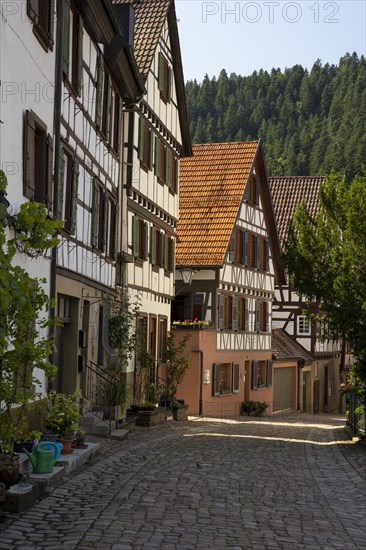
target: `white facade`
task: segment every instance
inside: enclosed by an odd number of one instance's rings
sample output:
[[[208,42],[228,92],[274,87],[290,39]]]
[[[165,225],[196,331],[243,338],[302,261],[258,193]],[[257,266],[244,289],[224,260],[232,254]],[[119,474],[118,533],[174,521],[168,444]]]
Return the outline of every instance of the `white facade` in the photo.
[[[30,169],[24,164],[26,125],[27,113],[34,113],[42,127],[40,128],[42,136],[48,141],[48,135],[52,141],[54,118],[54,95],[55,51],[52,38],[55,34],[54,17],[50,18],[49,38],[43,41],[38,38],[36,26],[28,12],[26,0],[19,0],[18,2],[2,1],[0,5],[0,66],[1,70],[0,133],[0,163],[8,179],[7,198],[10,203],[8,212],[13,215],[19,211],[19,206],[29,199],[24,193],[25,178],[29,175],[34,178],[34,174],[29,174]],[[45,278],[44,288],[46,293],[50,295],[50,260],[42,257],[35,259],[19,253],[14,260],[28,272],[31,277]],[[44,392],[46,382],[43,371],[35,370],[35,376],[40,383],[36,390]],[[51,211],[52,196],[47,198],[44,196],[35,198],[40,202],[44,202]],[[42,163],[38,162],[38,166],[32,169],[37,171]],[[53,159],[47,160],[52,166]],[[52,151],[51,147],[47,155]],[[43,164],[42,169],[47,168]]]
[[[125,251],[130,259],[126,272],[126,281],[132,300],[139,299],[140,324],[138,330],[144,333],[139,335],[143,342],[143,348],[154,356],[156,366],[164,362],[164,353],[167,330],[170,325],[170,315],[171,301],[174,295],[175,231],[178,214],[178,182],[179,160],[182,150],[176,83],[174,78],[173,63],[168,23],[166,18],[145,84],[147,93],[134,112],[129,121],[133,128],[133,155],[129,162],[133,166],[129,177],[127,167],[124,174],[128,189],[127,216],[128,235]],[[166,66],[168,81],[167,98],[161,89],[165,84],[161,82],[163,62]],[[135,369],[134,358],[127,370],[131,373]],[[132,128],[127,126],[125,132]]]

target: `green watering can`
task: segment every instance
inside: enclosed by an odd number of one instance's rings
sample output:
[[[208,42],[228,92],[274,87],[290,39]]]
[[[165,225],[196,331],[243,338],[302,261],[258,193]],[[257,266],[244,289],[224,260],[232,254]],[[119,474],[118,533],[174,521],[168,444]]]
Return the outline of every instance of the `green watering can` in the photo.
[[[23,449],[29,458],[32,464],[33,468],[33,472],[39,474],[51,473],[56,462],[58,453],[58,448],[56,444],[52,442],[48,442],[48,448],[46,449],[38,445],[33,453],[29,453],[26,449]]]

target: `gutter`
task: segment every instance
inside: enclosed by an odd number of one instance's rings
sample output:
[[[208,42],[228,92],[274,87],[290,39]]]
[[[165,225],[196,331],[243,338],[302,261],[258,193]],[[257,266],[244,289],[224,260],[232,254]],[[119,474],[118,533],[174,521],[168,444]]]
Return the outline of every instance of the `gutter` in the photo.
[[[195,352],[200,354],[200,384],[199,403],[199,416],[203,416],[203,351],[199,349],[193,349],[192,352]]]
[[[54,174],[53,197],[53,215],[55,220],[57,217],[57,206],[59,183],[60,155],[61,116],[62,100],[63,63],[63,49],[64,27],[64,0],[58,0],[57,5],[57,18],[56,41],[55,76],[54,118]],[[51,254],[50,287],[50,298],[52,302],[56,299],[56,276],[57,254],[57,247],[53,247]],[[50,311],[51,320],[55,318],[55,307],[52,307]],[[51,363],[54,364],[54,350],[51,357]]]

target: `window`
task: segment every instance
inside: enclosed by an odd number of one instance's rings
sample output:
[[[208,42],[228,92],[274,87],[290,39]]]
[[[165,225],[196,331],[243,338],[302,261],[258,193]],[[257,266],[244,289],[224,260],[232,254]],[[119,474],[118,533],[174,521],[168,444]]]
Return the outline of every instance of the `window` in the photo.
[[[71,320],[70,305],[70,298],[67,296],[58,294],[58,298],[57,311],[57,315],[58,319],[64,323],[70,322]]]
[[[267,332],[269,331],[268,322],[268,302],[264,301],[260,301],[256,300],[255,303],[255,331]]]
[[[249,299],[240,297],[238,300],[238,329],[244,331],[248,331],[249,325],[249,315],[248,304],[248,300]]]
[[[136,216],[132,216],[132,251],[134,257],[142,260],[146,260],[147,258],[148,245],[147,241],[148,235],[148,223],[141,219]]]
[[[70,0],[65,1],[64,24],[64,40],[63,63],[63,71],[65,78],[79,97],[81,95],[82,85],[82,73],[83,69],[82,65],[83,57],[82,47],[83,43],[83,20],[81,16],[77,11],[72,3],[70,5]]]
[[[303,315],[299,316],[298,317],[298,334],[301,335],[311,335],[311,326],[310,319]]]
[[[212,390],[214,396],[229,394],[239,392],[240,368],[240,365],[237,361],[232,363],[215,363],[213,366],[213,377],[212,375],[213,383]]]
[[[251,175],[249,180],[246,186],[244,194],[244,197],[250,204],[258,206],[259,204],[259,183],[257,178],[254,174],[252,175]]]
[[[251,389],[257,389],[267,387],[272,387],[273,363],[269,360],[265,361],[251,361]]]
[[[232,295],[218,294],[218,326],[219,330],[237,330],[238,326],[238,296]]]
[[[192,317],[193,319],[204,320],[204,294],[200,293],[195,293],[193,294],[192,307]]]
[[[257,266],[259,263],[259,269],[269,272],[269,248],[268,241],[263,237],[258,237],[258,241],[259,245],[258,246],[259,250],[258,252],[259,262],[257,262]]]
[[[144,118],[140,117],[139,122],[139,134],[138,157],[141,162],[142,166],[149,170],[152,168],[152,163],[153,155],[152,151],[153,141],[153,137],[151,129],[147,123]]]
[[[78,191],[79,169],[79,163],[70,151],[61,146],[60,157],[60,175],[57,202],[57,217],[64,220],[64,230],[71,234],[76,234],[77,203]]]
[[[97,178],[94,178],[93,185],[92,208],[91,235],[91,242],[92,246],[102,252],[105,252],[109,257],[114,257],[115,253],[115,236],[116,204],[115,200],[101,185]]]
[[[140,315],[136,321],[136,348],[135,359],[137,367],[141,367],[145,355],[147,351],[147,340],[148,336],[147,329],[148,331],[147,322],[147,316]]]
[[[151,226],[150,235],[150,256],[151,262],[154,266],[163,268],[167,269],[167,245],[166,240],[168,237],[162,232],[157,228]]]
[[[160,91],[160,96],[162,100],[166,103],[171,100],[172,76],[172,71],[169,66],[168,62],[165,58],[162,53],[159,53],[158,68],[158,87]]]
[[[229,261],[244,265],[247,265],[247,260],[248,252],[247,254],[248,242],[248,236],[246,232],[239,229],[236,229],[230,240],[229,249]]]
[[[248,237],[249,244],[248,249],[248,263],[249,267],[257,269],[258,265],[258,236],[253,234],[249,234]]]
[[[159,361],[162,362],[166,362],[167,346],[167,319],[165,318],[159,318]]]
[[[160,183],[166,183],[167,165],[166,167],[167,161],[166,152],[167,150],[163,142],[156,136],[155,139],[155,173]]]
[[[23,194],[30,200],[46,204],[47,208],[52,209],[52,195],[53,155],[53,142],[52,137],[48,134],[46,125],[30,110],[26,111],[24,133],[24,154],[23,165],[24,169],[23,184]]]
[[[174,272],[175,251],[175,239],[166,235],[165,238],[166,249],[165,258],[166,262],[165,265],[165,269],[170,272]]]
[[[48,49],[52,50],[53,45],[54,11],[54,0],[27,0],[27,13],[33,23],[33,31],[43,48],[47,51]]]

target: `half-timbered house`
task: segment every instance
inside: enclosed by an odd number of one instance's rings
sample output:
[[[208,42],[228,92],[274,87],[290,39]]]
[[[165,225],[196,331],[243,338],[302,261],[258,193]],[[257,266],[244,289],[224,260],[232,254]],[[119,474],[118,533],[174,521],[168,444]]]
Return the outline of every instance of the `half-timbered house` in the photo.
[[[56,25],[54,0],[45,0],[41,2],[33,2],[24,0],[20,2],[0,2],[0,36],[1,40],[0,55],[1,80],[0,125],[0,163],[8,181],[7,194],[8,212],[12,217],[19,212],[20,205],[27,201],[36,201],[44,205],[51,216],[54,200],[52,186],[53,170],[54,90]],[[40,256],[34,257],[19,251],[13,261],[26,270],[32,278],[44,278],[44,291],[51,295],[51,262],[49,257]],[[43,371],[36,368],[35,377],[39,382],[37,392],[45,393],[47,388],[46,379]]]
[[[279,246],[260,141],[244,143],[227,143],[194,145],[192,158],[182,159],[180,173],[180,206],[178,226],[176,298],[173,303],[172,315],[177,337],[188,330],[192,333],[187,348],[191,356],[191,367],[179,389],[179,395],[189,403],[192,414],[238,414],[240,402],[246,399],[268,402],[272,411],[273,391],[272,353],[271,346],[272,302],[275,288],[275,273],[279,280],[285,280],[279,260]],[[194,272],[192,283],[188,287],[181,282],[180,271],[189,266]]]
[[[58,27],[57,47],[59,56],[60,94],[56,88],[56,108],[60,113],[60,131],[55,142],[55,185],[56,215],[65,221],[60,244],[57,250],[56,271],[56,292],[57,314],[63,325],[57,328],[55,362],[58,367],[56,389],[67,393],[80,386],[89,394],[87,384],[92,383],[98,366],[112,366],[115,356],[108,344],[108,317],[116,286],[116,260],[122,237],[118,213],[123,191],[123,144],[126,137],[123,132],[125,111],[144,94],[144,87],[124,28],[128,14],[116,12],[110,0],[94,0],[90,2],[69,0],[59,3],[58,20],[64,23]]]
[[[299,382],[302,389],[299,396],[299,405],[301,410],[305,412],[337,412],[339,405],[339,380],[341,357],[340,343],[332,340],[323,340],[304,312],[309,308],[307,302],[292,289],[287,280],[285,283],[276,285],[272,317],[273,326],[276,330],[280,328],[285,331],[313,357],[313,361],[307,364],[301,369]],[[290,221],[298,204],[304,200],[311,215],[315,216],[318,211],[319,205],[318,199],[320,186],[325,182],[325,177],[276,177],[269,180],[280,243],[282,248],[286,238]],[[318,306],[314,303],[312,310],[317,313]]]
[[[143,371],[142,357],[149,357],[151,382],[162,376],[165,359],[167,331],[170,324],[171,301],[174,296],[174,275],[176,228],[178,216],[178,180],[179,158],[191,154],[184,83],[174,0],[143,0],[139,1],[113,0],[117,10],[131,9],[130,32],[136,60],[146,88],[146,94],[136,106],[130,108],[125,123],[125,154],[127,161],[125,172],[125,186],[127,193],[124,218],[125,222],[123,257],[125,264],[124,283],[128,288],[132,303],[138,298],[139,314],[137,321],[138,351],[127,369],[127,382],[133,384],[135,393]],[[145,395],[136,398],[147,399]]]

